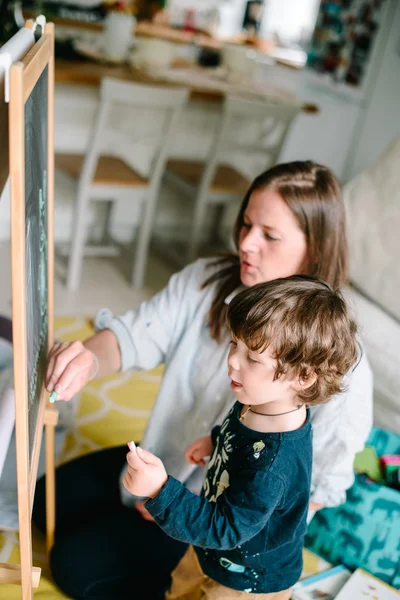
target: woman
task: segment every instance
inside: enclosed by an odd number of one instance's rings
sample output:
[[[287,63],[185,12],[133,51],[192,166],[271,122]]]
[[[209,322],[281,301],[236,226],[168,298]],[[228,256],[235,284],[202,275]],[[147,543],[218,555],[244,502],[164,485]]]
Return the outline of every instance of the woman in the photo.
[[[208,432],[233,403],[226,367],[229,339],[225,324],[227,304],[240,287],[299,273],[314,275],[339,288],[347,283],[347,251],[344,208],[338,181],[328,169],[308,161],[278,165],[258,177],[245,197],[236,222],[234,236],[238,254],[212,261],[199,260],[172,277],[167,287],[137,310],[116,318],[107,311],[100,311],[96,318],[97,334],[86,341],[56,345],[50,353],[46,384],[49,390],[56,389],[59,399],[68,400],[95,376],[128,369],[150,369],[165,362],[165,373],[141,446],[162,458],[168,472],[196,491],[200,490],[204,472],[185,461],[184,452],[192,441]],[[118,478],[127,451],[126,446],[90,454],[64,465],[57,472],[57,535],[51,558],[53,576],[60,587],[74,598],[162,598],[171,572],[185,551],[184,545],[167,537],[150,521],[142,500],[122,495],[122,506]],[[314,407],[311,411],[314,432],[313,447],[314,451],[311,510],[343,503],[346,489],[353,483],[353,455],[363,447],[372,421],[372,378],[365,354],[347,378],[347,391],[326,405]],[[38,483],[34,514],[35,523],[44,531],[44,488],[42,480]]]

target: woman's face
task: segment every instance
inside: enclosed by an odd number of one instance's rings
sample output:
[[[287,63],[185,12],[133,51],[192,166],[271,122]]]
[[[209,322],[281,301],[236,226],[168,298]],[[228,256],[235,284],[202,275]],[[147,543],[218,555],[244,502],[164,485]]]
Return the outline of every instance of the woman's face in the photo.
[[[243,285],[250,286],[263,282],[302,273],[307,262],[307,243],[305,234],[301,230],[296,218],[290,209],[278,193],[273,189],[267,188],[263,190],[254,191],[251,196],[243,218],[244,224],[240,232],[239,243],[239,250],[241,270],[240,274]]]

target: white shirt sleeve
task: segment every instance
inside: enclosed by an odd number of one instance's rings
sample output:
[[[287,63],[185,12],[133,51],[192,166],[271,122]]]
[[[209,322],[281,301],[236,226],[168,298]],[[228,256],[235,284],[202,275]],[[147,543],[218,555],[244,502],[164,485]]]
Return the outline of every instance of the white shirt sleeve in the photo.
[[[96,331],[107,329],[113,331],[117,338],[121,353],[122,371],[133,370],[146,370],[151,369],[166,361],[168,350],[172,341],[179,338],[180,333],[184,330],[187,322],[191,317],[191,309],[197,306],[193,295],[201,293],[202,278],[204,274],[204,261],[197,261],[171,277],[166,287],[150,299],[142,303],[137,310],[132,310],[121,316],[115,316],[107,309],[100,309],[95,318],[95,325]]]
[[[346,391],[325,404],[311,408],[313,431],[313,464],[311,500],[326,507],[338,506],[346,500],[346,491],[354,483],[354,474],[353,467],[355,454],[363,449],[373,423],[373,382],[372,373],[364,351],[362,357],[357,367],[346,376]]]

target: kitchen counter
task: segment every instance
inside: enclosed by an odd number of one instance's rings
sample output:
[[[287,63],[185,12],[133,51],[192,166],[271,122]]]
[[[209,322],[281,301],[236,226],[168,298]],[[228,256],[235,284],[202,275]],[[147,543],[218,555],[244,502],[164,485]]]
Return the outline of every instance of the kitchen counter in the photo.
[[[56,59],[55,64],[55,80],[56,84],[60,84],[85,85],[98,87],[103,77],[112,77],[135,83],[151,85],[185,85],[190,87],[190,100],[201,100],[206,102],[219,103],[224,99],[225,94],[223,90],[210,87],[201,87],[201,80],[197,83],[193,83],[193,80],[188,83],[178,83],[171,80],[166,81],[165,79],[138,69],[133,68],[127,64],[117,65],[104,64],[96,62],[84,62],[69,60]],[[318,108],[315,104],[309,103],[303,103],[302,108],[303,112],[310,113],[318,113]]]

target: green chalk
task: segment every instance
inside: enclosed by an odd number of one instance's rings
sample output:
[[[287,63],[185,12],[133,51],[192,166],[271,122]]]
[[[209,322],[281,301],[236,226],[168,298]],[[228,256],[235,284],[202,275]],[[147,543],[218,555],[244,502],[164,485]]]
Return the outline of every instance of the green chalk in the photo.
[[[50,396],[49,398],[49,402],[52,403],[54,403],[56,399],[58,394],[57,393],[56,391],[53,391]]]

